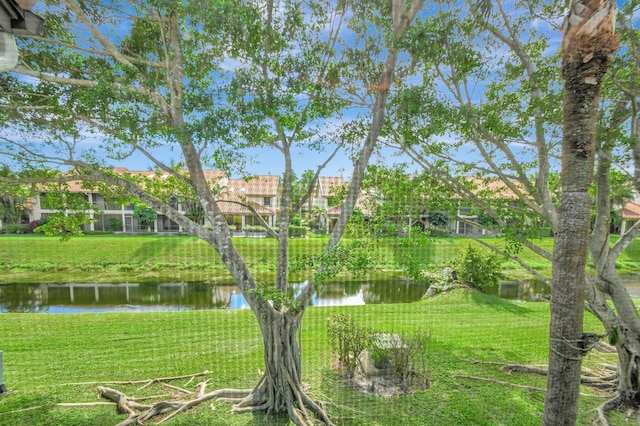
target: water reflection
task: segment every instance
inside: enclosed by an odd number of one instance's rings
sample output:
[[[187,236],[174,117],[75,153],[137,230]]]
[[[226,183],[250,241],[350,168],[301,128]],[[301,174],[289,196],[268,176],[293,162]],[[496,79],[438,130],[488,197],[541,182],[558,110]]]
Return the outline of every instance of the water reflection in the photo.
[[[508,281],[500,282],[497,286],[486,289],[485,292],[508,300],[531,301],[549,300],[551,293],[551,289],[546,283],[536,280],[528,280],[526,281]]]
[[[75,284],[0,284],[0,312],[36,312],[53,313],[182,310],[207,309],[245,309],[249,307],[240,290],[235,285],[216,285],[198,282],[175,282],[167,283]],[[395,278],[390,280],[382,280],[324,284],[313,297],[311,302],[312,306],[346,306],[393,303],[408,303],[420,300],[429,286]],[[535,301],[549,299],[551,289],[541,281],[505,281],[495,287],[487,289],[487,293],[511,300]],[[640,281],[636,280],[624,282],[629,294],[633,299],[640,299]],[[290,286],[290,296],[297,296],[307,283],[295,283]]]
[[[243,309],[249,306],[238,288],[232,285],[213,285],[205,283],[174,282],[170,283],[73,284],[8,284],[0,285],[0,312],[45,312],[52,313],[167,310],[203,309]],[[390,281],[331,283],[324,285],[312,299],[312,306],[339,306],[388,303],[404,303],[418,301],[426,291],[427,285],[394,280]],[[306,283],[291,284],[290,295],[295,296],[303,289]]]

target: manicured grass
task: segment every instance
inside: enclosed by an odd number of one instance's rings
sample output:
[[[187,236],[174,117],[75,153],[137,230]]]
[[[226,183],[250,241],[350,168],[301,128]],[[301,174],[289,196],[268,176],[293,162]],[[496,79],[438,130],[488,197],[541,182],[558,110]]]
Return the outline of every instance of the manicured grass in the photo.
[[[84,236],[62,243],[60,239],[34,235],[0,235],[0,282],[120,282],[124,281],[143,282],[152,282],[176,280],[191,281],[229,282],[230,276],[214,250],[204,242],[194,237],[147,235],[136,236],[116,235]],[[371,252],[375,265],[371,272],[399,271],[402,267],[402,258],[409,255],[419,263],[441,267],[447,264],[470,244],[479,245],[468,238],[458,237],[428,239],[427,243],[421,246],[403,245],[401,239],[383,238],[372,245]],[[262,278],[272,277],[276,269],[276,240],[264,238],[234,238],[234,243],[254,274]],[[640,272],[640,239],[636,239],[616,262],[618,273],[623,276],[637,276]],[[321,253],[325,246],[328,236],[315,236],[311,238],[290,240],[290,258]],[[525,248],[519,253],[520,257],[537,271],[547,277],[551,277],[551,263]],[[527,279],[532,277],[517,262],[509,260],[503,266],[505,275],[511,279]],[[546,238],[535,242],[551,253],[553,247],[553,238]],[[495,237],[486,237],[487,241],[503,247],[505,242]],[[293,279],[307,278],[310,273],[302,271]]]
[[[517,374],[511,376],[499,371],[500,365],[473,363],[473,360],[502,363],[546,364],[549,313],[548,304],[511,302],[467,290],[457,291],[414,304],[324,308],[310,308],[304,317],[301,338],[303,354],[303,377],[314,397],[330,403],[326,406],[337,425],[537,425],[541,423],[544,393],[461,377],[476,376],[544,388],[544,377]],[[89,314],[50,315],[44,314],[3,314],[0,323],[0,346],[5,352],[5,380],[10,392],[0,398],[0,425],[113,425],[124,419],[112,406],[69,408],[56,407],[55,402],[96,402],[95,385],[67,385],[72,382],[143,379],[210,371],[210,389],[222,387],[249,387],[254,384],[263,365],[261,340],[257,324],[251,311],[227,311],[223,310],[150,313]],[[402,334],[420,328],[433,333],[427,351],[432,388],[409,395],[383,399],[365,396],[347,387],[330,367],[332,357],[327,339],[326,318],[330,313],[347,313],[360,324],[384,331]],[[230,405],[214,402],[215,412],[206,404],[177,418],[171,425],[289,425],[286,419],[245,414],[228,414]],[[603,399],[581,397],[579,424],[590,424],[595,418],[593,410]],[[169,390],[158,385],[139,390],[141,385],[112,385],[138,397],[165,393]],[[594,353],[585,358],[586,365],[593,367],[602,362],[615,363],[615,355]],[[598,320],[585,313],[587,331],[602,332]],[[183,379],[172,384],[193,388]],[[30,407],[39,407],[30,411],[2,414]]]
[[[0,282],[114,282],[131,281],[135,282],[176,280],[221,282],[231,280],[229,275],[216,252],[204,242],[194,237],[178,236],[135,236],[117,235],[77,237],[63,243],[59,239],[33,235],[0,235],[0,271],[6,272],[0,275]],[[398,239],[380,239],[371,252],[375,265],[370,272],[398,271],[401,267],[403,254],[408,254],[419,263],[444,266],[466,248],[468,244],[478,244],[466,238],[432,238],[424,246],[407,246],[400,244]],[[256,238],[235,238],[234,243],[254,274],[266,278],[272,276],[276,269],[276,241],[272,239]],[[291,260],[301,255],[321,254],[327,241],[327,236],[314,237],[305,239],[294,239],[290,240]],[[537,266],[542,273],[550,276],[550,263],[525,250],[522,255]],[[512,278],[529,278],[528,274],[514,262],[506,262],[504,271]],[[308,272],[302,271],[295,279],[308,277]],[[552,247],[552,239],[542,241],[548,247]]]

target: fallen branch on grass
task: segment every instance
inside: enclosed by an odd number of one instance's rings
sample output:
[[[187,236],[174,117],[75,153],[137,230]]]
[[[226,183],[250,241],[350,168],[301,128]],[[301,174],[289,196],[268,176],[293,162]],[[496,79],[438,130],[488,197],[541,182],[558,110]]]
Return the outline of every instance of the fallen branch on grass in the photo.
[[[140,425],[158,416],[164,416],[157,424],[163,423],[177,415],[211,399],[215,399],[222,402],[229,401],[235,401],[245,398],[251,393],[253,389],[222,389],[206,393],[206,388],[208,384],[208,379],[195,385],[196,391],[192,391],[185,388],[197,377],[208,375],[208,371],[199,373],[177,376],[125,381],[95,382],[82,382],[68,383],[64,385],[94,385],[98,384],[107,385],[128,385],[145,384],[137,390],[143,389],[155,383],[160,383],[162,387],[170,389],[176,392],[175,394],[166,394],[149,397],[131,397],[120,391],[106,386],[98,386],[97,389],[100,397],[107,399],[111,402],[79,403],[72,403],[56,404],[57,406],[70,407],[78,407],[104,405],[115,405],[118,413],[123,414],[128,414],[128,418],[121,422],[116,426]],[[147,404],[142,404],[137,401],[161,398],[169,397],[173,399],[159,401]],[[181,387],[166,383],[180,379],[190,379]],[[183,399],[195,394],[198,396],[187,400]]]
[[[245,390],[223,389],[208,393],[191,400],[182,400],[160,401],[150,405],[143,405],[131,400],[126,394],[111,388],[99,386],[98,391],[100,396],[110,400],[117,404],[117,411],[122,414],[129,414],[128,418],[117,425],[124,426],[135,424],[143,424],[154,417],[167,414],[158,424],[165,422],[178,414],[196,406],[208,400],[222,398],[242,398],[248,395],[252,389]]]
[[[583,367],[582,371],[581,382],[583,385],[601,390],[613,392],[617,389],[618,383],[618,375],[616,367],[612,370],[610,365],[602,365],[604,372],[591,370]],[[501,366],[500,370],[508,374],[516,373],[533,374],[544,376],[546,377],[548,373],[546,366],[535,366],[509,363],[507,364],[503,363],[471,360],[472,363],[480,364],[497,365]]]
[[[489,382],[498,384],[506,386],[515,387],[527,390],[541,392],[546,392],[546,388],[542,388],[524,385],[517,384],[509,382],[502,381],[494,379],[481,377],[464,375],[455,375],[454,378],[459,378],[475,380]],[[604,395],[585,394],[581,393],[580,395],[585,397],[600,398],[610,398],[610,396]]]
[[[80,382],[66,383],[62,385],[88,385],[111,384],[109,385],[118,384],[124,385],[139,384],[146,384],[139,389],[142,389],[154,383],[167,382],[187,378],[191,378],[187,385],[196,377],[207,376],[210,372],[206,370],[199,373],[178,376],[158,378],[147,379],[132,381],[110,381]]]

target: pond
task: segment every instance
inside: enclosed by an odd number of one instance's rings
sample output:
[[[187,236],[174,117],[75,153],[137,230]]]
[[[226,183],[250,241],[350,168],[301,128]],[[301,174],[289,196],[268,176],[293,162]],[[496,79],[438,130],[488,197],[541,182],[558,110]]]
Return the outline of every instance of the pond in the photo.
[[[95,284],[72,283],[66,284],[0,284],[0,312],[78,313],[83,312],[161,311],[204,309],[244,309],[249,307],[238,287],[233,285],[217,285],[195,282],[173,282],[169,283],[141,283]],[[393,281],[366,281],[343,283],[329,283],[323,286],[312,299],[311,304],[315,306],[343,306],[388,303],[405,303],[417,301],[424,295],[428,286],[424,284],[416,284],[409,281],[397,279]],[[296,283],[291,285],[291,295],[298,294],[307,283]]]
[[[236,285],[216,285],[199,282],[170,282],[161,283],[86,284],[82,283],[56,284],[0,284],[0,312],[76,313],[89,312],[132,312],[210,309],[245,309],[249,306]],[[429,286],[395,278],[388,280],[362,281],[343,283],[329,283],[323,286],[312,299],[311,306],[349,306],[370,304],[410,303],[420,300]],[[549,286],[539,281],[506,281],[493,288],[487,289],[487,293],[509,300],[532,301],[547,300],[550,294]],[[632,298],[640,300],[640,280],[626,281],[627,290]],[[298,294],[307,283],[293,283],[291,287],[291,295]]]

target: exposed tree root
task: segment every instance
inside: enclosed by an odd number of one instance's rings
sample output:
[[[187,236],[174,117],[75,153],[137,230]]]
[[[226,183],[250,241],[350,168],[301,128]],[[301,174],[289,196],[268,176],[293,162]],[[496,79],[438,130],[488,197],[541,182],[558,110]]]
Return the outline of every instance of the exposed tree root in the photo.
[[[582,372],[581,383],[585,386],[597,389],[601,391],[610,392],[616,392],[618,385],[618,375],[616,366],[603,365],[602,371],[594,371],[590,369],[583,368]],[[480,364],[501,365],[500,370],[508,374],[515,373],[534,374],[543,376],[547,375],[548,371],[545,366],[536,366],[517,364],[508,364],[493,362],[488,362],[473,360],[471,362]]]
[[[532,387],[534,386],[522,385],[518,384],[494,379],[474,376],[464,375],[455,375],[454,378],[461,378],[482,381],[494,383],[506,386],[515,387],[527,390],[541,392],[546,392],[546,388]],[[589,394],[585,394],[581,393],[580,395],[584,397],[599,398],[609,398],[609,396],[603,395]]]
[[[597,409],[598,417],[594,424],[599,425],[606,426],[610,426],[610,423],[607,417],[607,413],[617,408],[622,404],[622,399],[618,396],[617,396],[600,405]]]
[[[606,415],[612,411],[626,408],[630,408],[627,418],[637,417],[637,422],[640,426],[640,408],[632,406],[629,402],[635,399],[632,395],[625,399],[619,389],[619,378],[618,366],[609,364],[600,364],[601,369],[599,371],[583,368],[581,379],[581,384],[588,387],[596,389],[605,393],[600,395],[586,394],[579,394],[584,397],[592,397],[605,398],[609,399],[597,408],[598,417],[593,423],[602,426],[610,426],[610,422]],[[517,373],[534,374],[546,376],[548,370],[544,367],[515,364],[506,364],[493,362],[473,361],[473,363],[478,363],[496,365],[502,365],[501,371],[508,373]],[[495,380],[469,376],[458,376],[476,380],[489,381],[510,386],[523,387],[523,386]],[[613,348],[609,345],[600,352],[612,352],[607,348]],[[530,388],[533,390],[546,391],[546,389],[536,388]]]
[[[583,374],[581,378],[581,384],[585,386],[608,392],[615,392],[618,385],[618,374],[616,373],[605,375],[599,375],[590,370],[583,370]],[[506,364],[500,370],[510,374],[516,372],[530,374],[535,374],[545,376],[547,375],[547,369],[543,368],[517,364]]]
[[[243,396],[250,392],[250,390],[242,390],[224,389],[218,390],[208,393],[199,394],[197,398],[189,400],[183,400],[161,401],[151,404],[141,404],[133,400],[123,393],[117,390],[107,387],[99,386],[97,389],[100,396],[110,400],[116,403],[118,413],[129,414],[128,418],[117,425],[124,426],[134,424],[143,424],[156,416],[167,415],[157,423],[160,424],[189,409],[209,400],[219,398],[238,398]],[[203,384],[198,384],[199,389],[204,389]]]
[[[633,396],[625,399],[621,395],[619,391],[618,394],[601,405],[597,408],[598,418],[594,421],[594,425],[606,426],[610,426],[611,424],[607,416],[608,413],[615,410],[623,411],[624,409],[628,409],[627,416],[628,419],[635,417],[638,425],[640,425],[640,407],[634,406],[629,401],[633,400]]]
[[[275,393],[272,381],[267,374],[263,374],[257,385],[252,389],[222,389],[206,393],[207,381],[203,381],[194,385],[195,391],[186,388],[194,379],[205,375],[209,372],[188,375],[133,381],[110,382],[107,384],[144,384],[138,390],[143,389],[156,382],[164,388],[174,392],[169,395],[157,395],[153,397],[136,398],[128,396],[124,392],[105,386],[97,386],[99,396],[111,402],[75,403],[57,404],[64,407],[80,407],[102,405],[114,405],[118,413],[129,415],[126,419],[117,424],[117,426],[144,425],[156,418],[156,424],[161,424],[186,411],[210,400],[234,404],[230,412],[243,413],[262,411],[268,414],[286,411],[294,423],[300,426],[310,426],[316,424],[316,420],[328,426],[333,426],[324,408],[307,395],[302,386],[287,373],[284,374],[287,386],[284,397]],[[168,381],[189,378],[188,382],[180,387],[167,383]],[[141,403],[140,401],[168,396],[170,399],[147,403]],[[73,383],[82,385],[98,383],[95,382]]]

